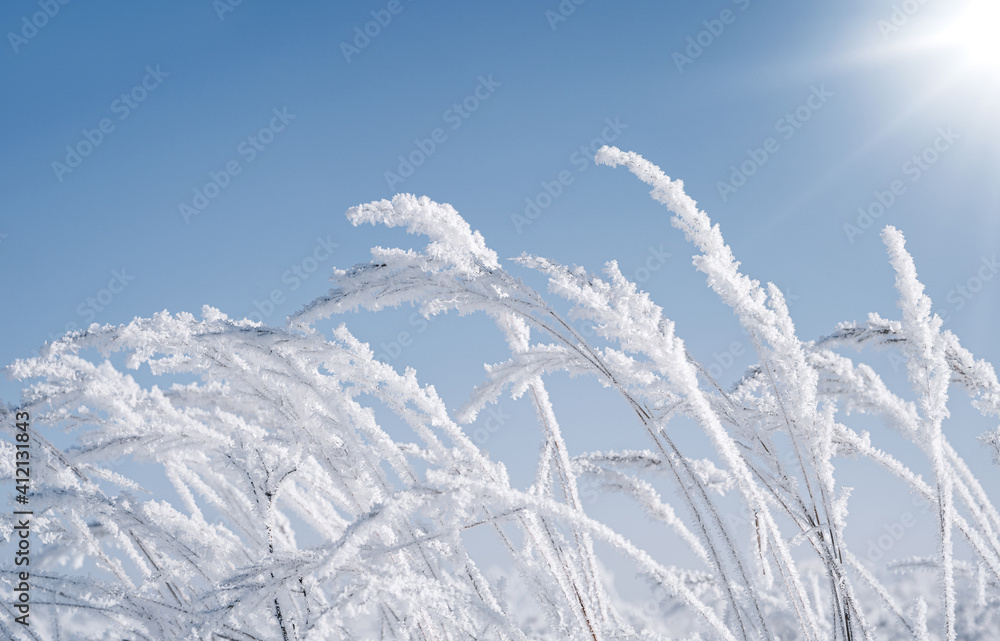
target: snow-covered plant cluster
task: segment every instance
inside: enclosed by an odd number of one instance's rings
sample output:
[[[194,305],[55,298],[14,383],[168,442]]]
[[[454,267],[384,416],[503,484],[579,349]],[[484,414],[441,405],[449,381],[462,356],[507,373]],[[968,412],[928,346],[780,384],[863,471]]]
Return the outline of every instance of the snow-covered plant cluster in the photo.
[[[373,248],[371,262],[335,272],[335,287],[277,328],[231,318],[207,306],[200,316],[166,314],[72,334],[7,367],[12,377],[30,382],[19,405],[4,407],[0,473],[13,479],[15,410],[32,415],[33,489],[32,626],[16,624],[11,591],[18,569],[4,557],[0,633],[5,639],[393,639],[397,640],[670,639],[744,641],[1000,639],[1000,513],[946,435],[949,390],[961,387],[989,420],[1000,418],[1000,386],[992,365],[975,360],[932,312],[900,232],[888,226],[882,233],[896,277],[901,317],[841,325],[822,340],[799,340],[781,290],[744,276],[720,232],[677,182],[636,154],[605,146],[597,163],[625,167],[646,183],[696,250],[694,264],[751,337],[757,361],[733,387],[723,387],[687,350],[663,311],[611,262],[601,275],[526,254],[513,261],[520,267],[542,273],[568,316],[511,273],[451,206],[406,194],[350,209],[350,222],[400,227],[430,240],[422,250]],[[509,345],[510,359],[490,367],[464,407],[447,408],[433,388],[377,359],[342,324],[326,337],[316,324],[337,313],[412,303],[424,314],[484,312]],[[938,543],[928,556],[901,563],[899,585],[844,543],[851,489],[838,484],[836,463],[845,457],[861,459],[888,472],[931,509]],[[571,452],[546,390],[546,375],[560,371],[593,376],[624,399],[647,450]],[[541,437],[534,482],[522,488],[462,430],[504,393],[532,405]],[[701,569],[675,568],[590,513],[579,489],[583,483],[630,499],[684,544]],[[912,401],[890,390],[872,367],[844,355],[844,347],[895,349],[907,363]],[[923,478],[850,421],[862,414],[879,419],[924,454],[932,476]],[[655,607],[637,607],[619,596],[605,568],[612,553],[647,583]],[[485,530],[505,552],[509,576],[491,576],[467,539]],[[714,448],[713,460],[686,457],[674,433],[678,418],[701,429]],[[173,489],[153,497],[129,471],[160,470]],[[736,501],[751,517],[745,530],[722,518],[721,501]],[[902,588],[918,569],[936,578],[930,595]],[[413,434],[407,441],[390,435],[382,419],[390,413]],[[979,439],[1000,456],[1000,432],[993,429]],[[130,368],[167,381],[163,386],[140,384]],[[581,319],[598,329],[590,339],[574,328]],[[2,517],[8,538],[14,524],[9,513]]]

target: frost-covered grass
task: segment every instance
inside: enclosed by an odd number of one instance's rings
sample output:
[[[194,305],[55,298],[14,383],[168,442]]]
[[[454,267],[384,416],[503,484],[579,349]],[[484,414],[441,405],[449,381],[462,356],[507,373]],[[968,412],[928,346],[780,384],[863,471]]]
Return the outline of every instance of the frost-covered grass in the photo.
[[[53,639],[534,639],[915,640],[1000,638],[1000,517],[990,497],[948,440],[948,390],[963,387],[978,410],[995,422],[1000,413],[1000,384],[991,365],[974,359],[932,313],[901,233],[890,227],[882,232],[897,279],[902,318],[842,324],[824,338],[806,343],[797,337],[782,292],[743,275],[717,227],[661,169],[636,155],[605,146],[596,157],[600,164],[623,165],[647,184],[697,251],[695,264],[753,341],[757,362],[734,387],[724,389],[687,351],[664,312],[609,262],[602,276],[526,254],[514,262],[547,277],[550,293],[573,306],[565,318],[539,293],[508,273],[495,254],[451,206],[406,194],[350,209],[350,221],[402,227],[431,241],[422,251],[373,248],[371,262],[335,272],[336,287],[275,329],[205,308],[200,316],[166,314],[72,334],[7,369],[17,379],[31,380],[18,407],[4,407],[4,429],[13,436],[12,411],[28,411],[33,418],[34,532],[32,627],[16,625],[9,592],[16,568],[3,558],[6,586],[0,628],[5,636]],[[493,320],[509,346],[510,359],[494,365],[463,407],[447,408],[431,386],[380,361],[342,325],[325,337],[315,325],[336,313],[414,304],[423,314],[483,312]],[[845,456],[860,458],[892,475],[936,513],[937,551],[896,565],[905,578],[884,584],[885,574],[845,543],[851,489],[838,484],[836,461]],[[624,399],[650,446],[643,451],[570,452],[549,398],[544,377],[560,371],[593,376]],[[462,428],[504,393],[533,405],[543,443],[529,488],[512,485],[505,467],[477,447]],[[582,484],[629,498],[682,541],[698,570],[674,568],[586,511]],[[860,413],[877,418],[920,449],[934,474],[925,480],[847,421]],[[843,355],[843,347],[896,349],[906,360],[915,403],[890,390],[871,367]],[[651,588],[653,608],[619,598],[601,550],[626,560]],[[143,494],[143,487],[113,470],[123,458],[159,468],[174,487],[172,500]],[[697,424],[714,447],[714,459],[686,457],[670,428],[678,416]],[[148,366],[154,375],[196,377],[196,383],[146,387],[95,353],[125,355],[126,368]],[[505,551],[510,581],[487,570],[468,544],[473,531]],[[413,431],[413,442],[393,439],[370,406],[390,411]],[[751,518],[748,531],[734,528],[719,511],[723,501],[736,501]],[[0,441],[2,473],[10,481],[14,457],[12,439]],[[58,448],[52,434],[75,429],[76,445]],[[1000,457],[1000,431],[992,430],[980,439]],[[598,330],[590,343],[573,327],[582,319]],[[937,581],[916,583],[913,572],[929,572]],[[968,559],[956,560],[956,541],[969,550]],[[668,497],[653,477],[672,480]]]

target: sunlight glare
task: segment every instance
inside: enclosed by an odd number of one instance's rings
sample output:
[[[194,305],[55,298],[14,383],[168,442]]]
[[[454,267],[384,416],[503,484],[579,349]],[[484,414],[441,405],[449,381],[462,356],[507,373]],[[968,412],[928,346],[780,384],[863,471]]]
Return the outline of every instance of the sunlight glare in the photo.
[[[995,0],[971,0],[958,17],[942,34],[943,43],[949,46],[959,47],[964,50],[970,60],[978,65],[988,65],[1000,71],[1000,3]]]

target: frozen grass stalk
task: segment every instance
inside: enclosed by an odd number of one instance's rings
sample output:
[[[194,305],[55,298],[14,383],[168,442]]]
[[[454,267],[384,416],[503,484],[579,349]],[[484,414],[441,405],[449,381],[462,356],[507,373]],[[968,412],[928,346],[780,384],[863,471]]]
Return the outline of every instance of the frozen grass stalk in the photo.
[[[70,334],[6,369],[26,385],[19,403],[0,407],[7,439],[0,439],[0,475],[14,480],[12,411],[30,412],[35,476],[32,499],[39,553],[32,559],[33,623],[28,636],[38,639],[433,640],[530,640],[918,641],[1000,639],[1000,517],[989,489],[948,440],[949,431],[949,387],[959,385],[989,422],[981,444],[1000,457],[1000,386],[992,366],[973,357],[933,314],[900,233],[888,227],[883,234],[896,275],[901,318],[842,323],[816,342],[800,340],[780,289],[744,275],[718,227],[661,168],[632,153],[605,146],[596,162],[624,166],[645,182],[695,249],[694,265],[751,337],[756,361],[733,387],[724,387],[690,353],[663,311],[610,261],[599,274],[527,254],[512,260],[513,269],[538,271],[548,280],[548,293],[536,291],[517,278],[452,206],[405,193],[350,209],[349,221],[401,228],[429,240],[424,248],[372,248],[372,261],[334,271],[334,287],[277,327],[232,318],[208,306],[200,315],[166,313]],[[486,313],[510,347],[507,361],[491,364],[463,407],[451,408],[411,370],[385,365],[343,325],[323,324],[332,315],[413,304],[423,315]],[[845,544],[852,489],[839,483],[836,464],[850,455],[877,467],[935,511],[937,552],[894,562],[895,575]],[[648,449],[590,452],[574,450],[576,427],[549,398],[545,377],[555,372],[587,375],[621,395],[631,412],[620,420],[646,437]],[[522,488],[467,435],[479,413],[506,394],[533,407],[540,444],[533,483]],[[625,497],[678,538],[699,568],[691,571],[669,565],[672,550],[640,547],[627,536],[629,524],[601,522],[582,487]],[[917,402],[904,401],[870,367],[847,356],[845,349],[894,349],[905,359]],[[872,416],[919,447],[934,475],[926,480],[854,424],[858,413]],[[606,570],[611,562],[635,572],[651,588],[642,605],[621,599]],[[691,458],[671,425],[681,416],[693,420],[715,448],[711,459]],[[174,494],[157,497],[119,471],[123,459],[163,472]],[[4,558],[0,637],[24,634],[11,607],[16,567]],[[732,501],[742,506],[749,525],[734,525],[721,512]],[[493,557],[467,544],[482,532],[496,544]],[[140,384],[129,368],[170,380],[165,386]],[[936,587],[913,583],[928,568],[938,577]],[[570,304],[568,316],[549,303],[550,295]],[[574,328],[580,320],[596,329],[588,338]],[[112,354],[124,355],[125,370],[111,363]],[[505,576],[492,571],[501,557]]]

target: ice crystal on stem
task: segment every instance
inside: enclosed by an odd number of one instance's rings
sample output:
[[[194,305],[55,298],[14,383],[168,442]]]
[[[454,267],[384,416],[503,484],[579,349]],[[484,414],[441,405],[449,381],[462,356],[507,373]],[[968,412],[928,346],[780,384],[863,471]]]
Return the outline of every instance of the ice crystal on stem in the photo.
[[[33,626],[16,623],[9,588],[0,607],[0,632],[37,639],[543,639],[720,639],[728,641],[989,639],[1000,633],[1000,518],[991,496],[948,440],[949,386],[962,386],[985,417],[1000,418],[1000,384],[991,365],[974,359],[933,315],[899,231],[883,232],[900,295],[901,319],[843,323],[817,342],[800,340],[780,289],[744,275],[718,227],[672,179],[639,155],[605,146],[596,162],[625,167],[646,183],[696,250],[694,264],[751,338],[757,360],[733,388],[724,388],[688,351],[665,312],[610,262],[601,274],[523,254],[512,265],[544,274],[551,295],[571,304],[568,317],[509,271],[452,206],[405,194],[350,209],[350,222],[400,227],[429,240],[421,250],[373,248],[372,261],[334,272],[335,287],[276,328],[229,317],[207,306],[200,317],[168,314],[72,333],[6,368],[10,376],[28,382],[18,405],[2,407],[9,437],[15,410],[33,416],[33,508],[40,551],[32,558]],[[409,369],[399,373],[339,324],[327,338],[316,324],[334,314],[412,304],[424,314],[485,312],[510,346],[510,359],[490,366],[463,408],[450,408]],[[937,512],[938,549],[926,557],[894,563],[897,573],[933,569],[940,584],[924,598],[895,584],[845,543],[852,489],[838,484],[837,461],[857,456],[888,473]],[[591,376],[623,397],[650,447],[642,451],[573,452],[573,426],[559,422],[544,379],[559,371]],[[530,487],[515,487],[504,468],[469,438],[462,427],[506,393],[533,406],[542,445]],[[587,510],[586,489],[626,496],[687,547],[699,570],[665,565],[661,549],[644,549]],[[929,482],[850,423],[857,413],[876,417],[919,447],[934,474]],[[842,347],[897,349],[905,360],[917,402],[895,395],[872,367],[842,354]],[[650,584],[652,608],[621,601],[605,569],[608,549]],[[467,543],[471,531],[491,531],[516,581],[494,578]],[[693,420],[714,446],[714,459],[693,458],[682,451],[668,426],[680,415]],[[155,497],[117,466],[124,459],[161,472],[173,492]],[[0,473],[14,479],[12,438],[0,442]],[[749,527],[736,527],[721,511],[731,498],[742,505]],[[414,439],[403,441],[377,419],[388,410]],[[144,386],[127,369],[187,382]],[[589,341],[572,322],[584,319],[597,330]],[[12,587],[18,568],[4,559],[5,585]],[[956,558],[955,542],[967,547],[972,563]],[[995,428],[981,438],[1000,453]],[[126,370],[112,364],[120,352]]]

